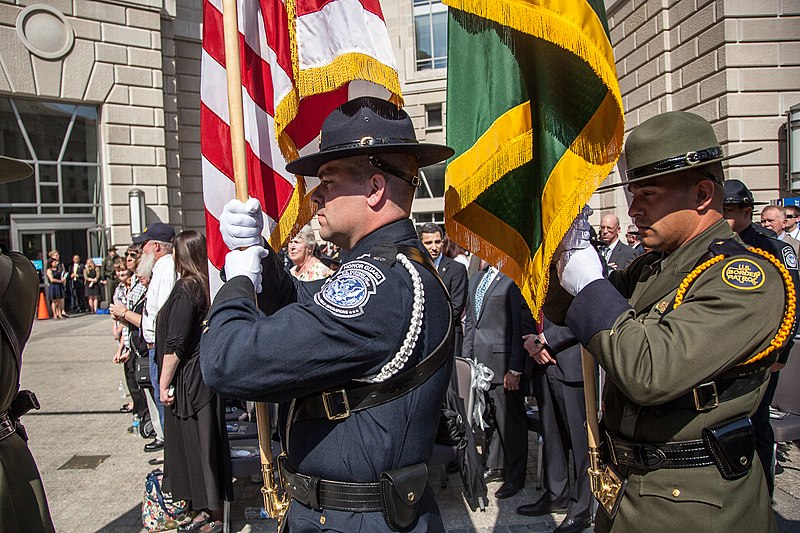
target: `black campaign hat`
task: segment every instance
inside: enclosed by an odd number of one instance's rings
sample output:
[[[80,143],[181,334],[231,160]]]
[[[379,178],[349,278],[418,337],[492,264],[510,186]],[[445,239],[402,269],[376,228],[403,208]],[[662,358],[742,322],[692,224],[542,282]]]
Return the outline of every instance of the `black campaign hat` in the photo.
[[[148,241],[152,240],[164,242],[171,242],[175,236],[175,232],[172,226],[160,222],[156,222],[147,226],[141,234],[133,238],[132,241],[135,244],[142,244]]]
[[[302,156],[286,165],[286,170],[291,173],[309,176],[316,176],[320,167],[327,162],[348,157],[386,153],[405,153],[417,156],[419,168],[443,161],[454,154],[454,150],[447,146],[429,143],[420,143],[416,139],[413,123],[407,113],[388,101],[373,97],[361,97],[349,101],[332,111],[323,123],[321,131],[320,150],[316,153]],[[393,174],[392,169],[372,164]]]
[[[670,111],[650,118],[635,128],[630,134],[625,144],[626,161],[628,168],[623,182],[601,187],[596,191],[601,192],[614,188],[693,168],[697,168],[756,152],[758,148],[726,156],[720,146],[712,125],[699,115],[681,111]]]
[[[740,180],[734,179],[724,181],[724,196],[723,205],[742,205],[746,207],[748,206],[761,205],[767,205],[767,202],[755,202],[751,191]]]

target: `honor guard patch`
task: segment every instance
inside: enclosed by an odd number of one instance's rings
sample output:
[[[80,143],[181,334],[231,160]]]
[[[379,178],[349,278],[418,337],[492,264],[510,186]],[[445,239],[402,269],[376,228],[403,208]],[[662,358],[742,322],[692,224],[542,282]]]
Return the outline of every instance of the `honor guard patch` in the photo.
[[[363,308],[371,296],[376,293],[377,288],[386,278],[377,267],[364,261],[356,260],[344,264],[335,275],[328,280],[314,297],[314,301],[337,317],[344,318],[353,318],[363,315]]]
[[[750,259],[743,259],[739,258],[728,262],[723,269],[721,275],[724,282],[728,285],[735,288],[743,290],[753,290],[757,289],[763,285],[765,277],[765,272],[756,262]]]
[[[782,250],[782,252],[784,263],[787,269],[791,269],[795,270],[798,268],[797,257],[791,247],[792,246],[785,246]]]

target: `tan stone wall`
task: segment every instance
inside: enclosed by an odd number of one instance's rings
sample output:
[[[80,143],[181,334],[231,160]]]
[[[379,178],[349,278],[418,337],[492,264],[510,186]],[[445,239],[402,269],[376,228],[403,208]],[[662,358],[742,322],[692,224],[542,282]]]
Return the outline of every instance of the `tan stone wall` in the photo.
[[[53,100],[61,99],[98,105],[100,109],[101,166],[107,217],[113,242],[124,243],[130,241],[128,202],[128,192],[133,186],[144,190],[149,211],[147,219],[174,222],[169,213],[166,174],[162,64],[160,2],[102,2],[90,0],[46,0],[37,2],[52,6],[64,14],[74,30],[75,40],[71,51],[59,60],[47,60],[34,55],[22,44],[15,31],[17,16],[27,2],[0,5],[0,91],[20,97],[31,97]]]
[[[758,147],[762,152],[731,161],[726,176],[744,181],[754,192],[757,200],[766,201],[800,194],[785,190],[783,129],[788,109],[800,101],[800,3],[795,0],[621,0],[606,2],[619,79],[625,108],[627,131],[656,114],[672,110],[685,110],[701,115],[713,124],[719,139],[728,154]],[[627,209],[623,192],[607,193],[593,201],[604,211],[622,212]]]

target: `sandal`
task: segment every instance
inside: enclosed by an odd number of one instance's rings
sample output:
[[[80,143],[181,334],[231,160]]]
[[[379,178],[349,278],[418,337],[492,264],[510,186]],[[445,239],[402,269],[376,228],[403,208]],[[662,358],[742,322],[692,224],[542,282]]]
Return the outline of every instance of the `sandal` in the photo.
[[[198,531],[201,533],[223,533],[223,523],[219,521],[209,522]],[[207,526],[211,526],[208,529]]]
[[[198,532],[205,524],[209,523],[210,517],[205,511],[201,511],[190,521],[186,523],[179,524],[177,530],[179,533],[188,532]],[[202,520],[196,520],[199,516]]]
[[[134,410],[133,409],[132,405],[128,404],[125,404],[120,407],[119,412],[122,413],[130,413]]]

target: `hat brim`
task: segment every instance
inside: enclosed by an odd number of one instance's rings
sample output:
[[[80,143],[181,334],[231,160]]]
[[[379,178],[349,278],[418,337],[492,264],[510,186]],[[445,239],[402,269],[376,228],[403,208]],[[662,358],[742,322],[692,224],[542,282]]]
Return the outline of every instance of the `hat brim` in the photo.
[[[600,187],[594,192],[603,192],[635,183],[646,181],[654,178],[687,170],[700,168],[712,164],[739,157],[753,153],[761,150],[760,147],[754,149],[702,162],[692,165],[647,175],[613,184]]]
[[[142,244],[150,240],[144,233],[132,238],[132,243],[135,244]]]
[[[295,174],[306,176],[317,176],[319,169],[323,164],[335,160],[351,157],[384,153],[401,153],[415,155],[418,159],[418,167],[423,167],[444,161],[456,153],[449,146],[427,143],[405,143],[403,144],[385,144],[342,148],[323,151],[300,157],[286,165],[286,171]]]
[[[0,156],[0,184],[8,183],[24,179],[30,177],[34,171],[31,165],[20,160],[4,156]]]

